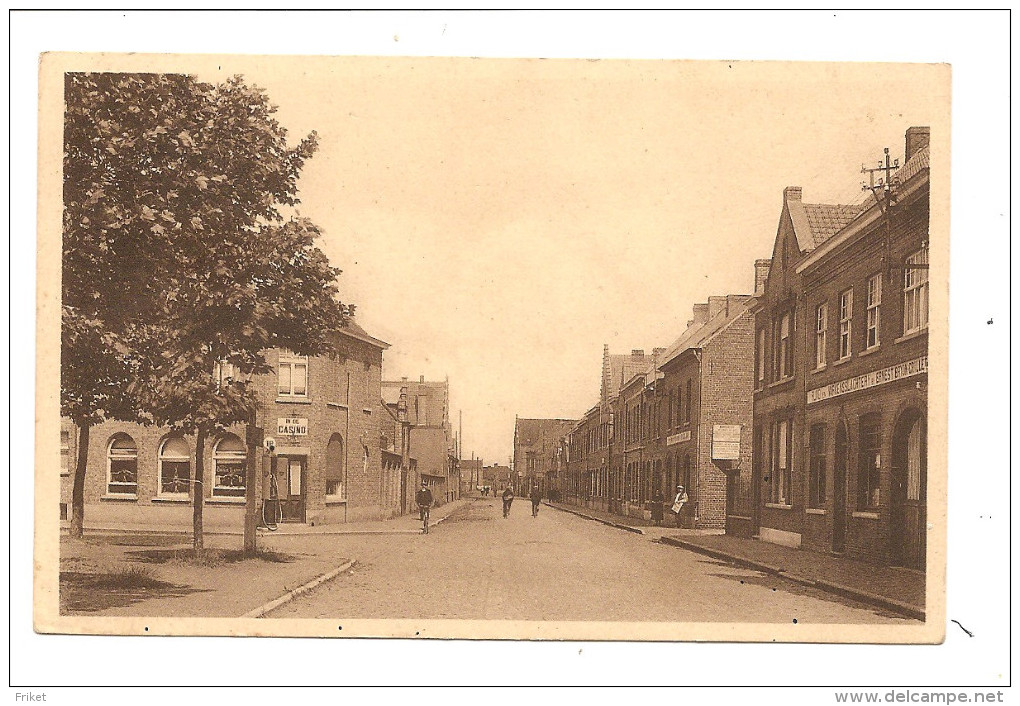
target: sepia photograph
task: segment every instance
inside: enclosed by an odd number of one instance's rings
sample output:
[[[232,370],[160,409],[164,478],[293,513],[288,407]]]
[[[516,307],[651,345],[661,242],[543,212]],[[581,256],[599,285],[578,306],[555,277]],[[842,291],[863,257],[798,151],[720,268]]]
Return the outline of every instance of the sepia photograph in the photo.
[[[576,644],[645,643],[810,643],[941,646],[951,629],[974,635],[947,610],[950,383],[950,247],[962,234],[951,228],[950,175],[955,158],[954,69],[948,62],[422,54],[402,53],[398,28],[384,53],[42,51],[38,56],[38,172],[32,629],[41,636],[297,638],[416,640]]]

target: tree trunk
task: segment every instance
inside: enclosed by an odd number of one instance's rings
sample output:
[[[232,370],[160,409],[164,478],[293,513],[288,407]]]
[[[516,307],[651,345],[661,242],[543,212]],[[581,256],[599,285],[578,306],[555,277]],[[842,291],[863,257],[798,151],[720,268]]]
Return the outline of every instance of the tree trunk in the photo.
[[[255,430],[256,424],[256,416],[253,411],[250,419],[246,433],[247,456],[245,469],[246,479],[245,512],[243,534],[243,552],[245,556],[254,556],[257,551],[257,502],[256,489],[257,475],[256,456],[259,444]]]
[[[72,510],[70,530],[71,537],[83,538],[84,508],[84,489],[90,434],[90,425],[86,423],[77,424],[78,428],[77,455],[72,492]]]
[[[204,448],[208,431],[201,425],[196,432],[196,464],[193,495],[193,543],[195,554],[200,554],[204,549],[203,524],[204,494]]]

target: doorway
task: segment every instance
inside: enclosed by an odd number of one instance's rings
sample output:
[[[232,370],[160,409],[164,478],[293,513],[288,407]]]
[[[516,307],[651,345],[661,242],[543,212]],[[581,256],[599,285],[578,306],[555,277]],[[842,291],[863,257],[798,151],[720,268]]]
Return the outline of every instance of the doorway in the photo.
[[[841,553],[845,552],[846,546],[847,504],[847,481],[848,437],[845,423],[838,423],[836,428],[833,473],[833,509],[832,552]]]
[[[907,410],[894,428],[893,447],[890,552],[890,557],[893,564],[921,570],[925,570],[926,544],[926,437],[925,420],[917,410]]]
[[[282,476],[283,484],[280,491],[283,521],[305,523],[305,500],[304,496],[305,478],[307,461],[306,457],[280,457],[285,465]]]

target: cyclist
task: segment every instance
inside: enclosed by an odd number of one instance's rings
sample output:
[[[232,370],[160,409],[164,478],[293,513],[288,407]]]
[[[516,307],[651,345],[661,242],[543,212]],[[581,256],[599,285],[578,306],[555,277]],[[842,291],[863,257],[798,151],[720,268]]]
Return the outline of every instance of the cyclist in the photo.
[[[421,520],[423,524],[423,533],[428,533],[428,528],[429,510],[433,503],[433,497],[430,489],[429,489],[425,480],[423,480],[421,487],[416,493],[415,500],[419,508]]]
[[[537,517],[538,512],[542,497],[542,493],[539,485],[535,484],[532,488],[530,498],[532,506],[532,511],[533,517]]]
[[[502,494],[503,506],[503,515],[506,519],[509,515],[511,506],[514,498],[514,494],[512,488],[508,485]]]

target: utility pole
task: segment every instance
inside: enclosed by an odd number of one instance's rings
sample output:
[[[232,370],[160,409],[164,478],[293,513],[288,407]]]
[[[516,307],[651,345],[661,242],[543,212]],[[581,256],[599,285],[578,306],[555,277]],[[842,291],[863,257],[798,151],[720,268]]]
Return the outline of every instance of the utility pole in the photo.
[[[861,172],[869,174],[869,182],[861,184],[862,190],[872,193],[882,213],[884,230],[884,251],[883,258],[885,275],[889,277],[894,269],[928,269],[928,263],[918,263],[894,265],[892,261],[892,218],[894,209],[897,204],[899,184],[898,178],[893,176],[893,171],[899,169],[899,159],[890,160],[890,151],[887,146],[884,150],[884,160],[878,162],[876,167],[865,167],[862,163]],[[876,184],[875,175],[884,171],[884,176],[880,177]]]

